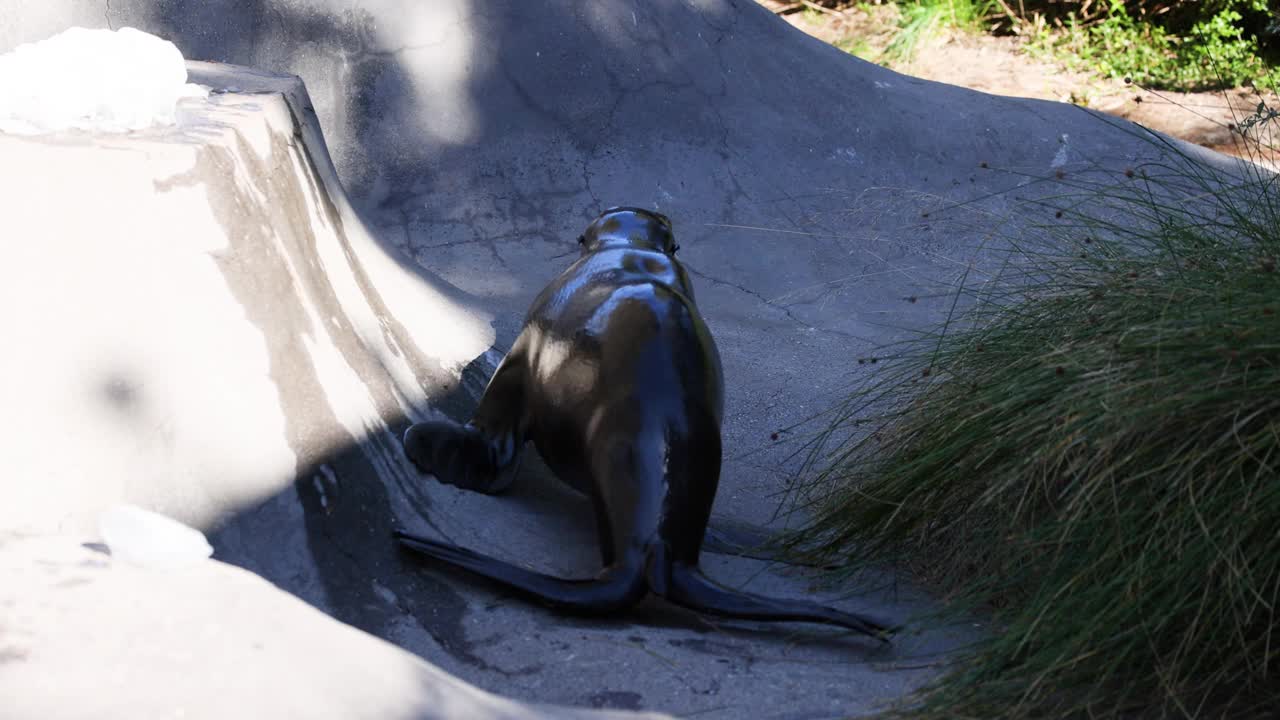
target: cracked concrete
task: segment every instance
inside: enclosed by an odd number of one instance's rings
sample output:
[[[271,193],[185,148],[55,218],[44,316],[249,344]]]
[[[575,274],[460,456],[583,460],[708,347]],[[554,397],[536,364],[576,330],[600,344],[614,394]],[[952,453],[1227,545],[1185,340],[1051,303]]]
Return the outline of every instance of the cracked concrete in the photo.
[[[51,34],[70,23],[132,25],[171,39],[191,58],[233,62],[300,75],[311,99],[290,98],[298,114],[313,100],[336,170],[380,245],[437,292],[437,300],[394,312],[397,322],[440,346],[452,321],[439,321],[446,308],[484,319],[492,352],[509,347],[532,297],[573,259],[577,234],[603,208],[617,204],[651,206],[671,216],[702,310],[722,352],[727,383],[724,468],[715,513],[720,524],[777,528],[789,521],[779,510],[812,418],[828,408],[868,368],[877,348],[946,317],[949,290],[966,272],[980,278],[997,263],[1001,234],[1054,217],[1043,201],[1072,188],[1054,173],[1104,179],[1160,154],[1137,130],[1061,104],[996,97],[899,75],[812,40],[747,0],[555,0],[546,3],[389,0],[110,0],[63,0],[0,0],[0,16],[23,18],[0,26],[0,50]],[[439,534],[489,553],[559,574],[585,575],[595,567],[594,533],[582,498],[558,487],[534,461],[510,495],[495,499],[456,492],[405,470],[392,432],[342,427],[343,412],[317,413],[311,426],[300,400],[290,415],[296,442],[309,447],[315,427],[345,435],[344,444],[296,463],[296,485],[227,520],[213,537],[218,558],[251,570],[334,617],[409,650],[478,687],[527,701],[664,711],[710,718],[848,716],[874,711],[935,675],[947,651],[977,632],[970,626],[906,637],[890,650],[876,649],[827,628],[717,622],[650,600],[622,619],[574,619],[536,608],[464,577],[404,563],[385,536],[395,524]],[[850,598],[814,585],[810,571],[737,556],[708,554],[707,571],[720,581],[773,595],[812,596],[902,619],[935,606],[907,584],[869,582]],[[466,413],[495,356],[477,348],[464,368],[406,395],[407,414]],[[286,348],[293,325],[269,313],[263,323]],[[380,418],[394,426],[389,391],[380,391]],[[324,277],[330,266],[304,254],[300,264]],[[367,338],[397,330],[374,323]]]

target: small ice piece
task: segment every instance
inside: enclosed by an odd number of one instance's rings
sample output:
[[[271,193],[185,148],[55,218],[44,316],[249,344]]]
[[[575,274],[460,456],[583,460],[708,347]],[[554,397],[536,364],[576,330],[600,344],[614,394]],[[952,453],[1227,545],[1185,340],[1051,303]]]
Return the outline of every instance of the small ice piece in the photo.
[[[158,570],[174,570],[197,563],[211,556],[212,550],[203,533],[168,517],[133,505],[119,504],[103,512],[98,519],[99,530],[113,558],[146,568]]]
[[[184,58],[175,45],[156,36],[128,27],[115,31],[73,27],[43,41],[21,45],[0,57],[0,132],[31,135],[74,129],[101,132],[126,132],[152,126],[174,124],[177,101],[186,97],[207,97],[207,89],[188,83]]]
[[[1069,135],[1063,133],[1059,139],[1060,146],[1055,156],[1051,162],[1050,167],[1056,169],[1066,165],[1068,161],[1068,143]]]

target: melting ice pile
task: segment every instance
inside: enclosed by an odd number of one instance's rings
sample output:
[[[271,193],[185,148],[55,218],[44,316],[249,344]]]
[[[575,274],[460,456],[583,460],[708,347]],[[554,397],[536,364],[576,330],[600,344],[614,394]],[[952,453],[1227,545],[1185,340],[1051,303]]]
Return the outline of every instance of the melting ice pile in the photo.
[[[108,509],[99,516],[98,522],[101,535],[110,550],[112,557],[145,568],[159,570],[176,570],[202,561],[212,555],[212,549],[202,533],[166,516],[131,505],[123,504]]]
[[[183,55],[172,43],[136,29],[96,30],[74,27],[43,41],[25,44],[0,57],[0,132],[30,135],[70,129],[105,132],[125,132],[153,126],[174,124],[176,104],[181,98],[206,96],[206,90],[188,83]]]

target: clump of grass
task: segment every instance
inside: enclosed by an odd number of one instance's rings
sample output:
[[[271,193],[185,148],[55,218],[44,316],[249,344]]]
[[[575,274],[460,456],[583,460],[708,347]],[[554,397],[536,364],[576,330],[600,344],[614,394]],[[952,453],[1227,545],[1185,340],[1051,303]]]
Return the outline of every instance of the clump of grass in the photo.
[[[821,537],[821,547],[807,552],[849,567],[904,561],[965,605],[992,607],[997,631],[947,675],[898,712],[915,717],[1243,717],[1268,715],[1280,708],[1280,267],[1280,196],[1274,177],[1254,169],[1230,178],[1184,158],[1176,163],[1129,168],[1100,184],[1058,177],[1076,190],[1055,200],[1051,232],[1015,242],[1003,276],[985,283],[965,282],[946,327],[883,353],[877,366],[885,369],[837,409],[815,452],[808,492],[818,500],[816,519],[792,541]]]
[[[920,43],[946,29],[981,33],[983,20],[992,16],[996,8],[995,0],[912,0],[899,3],[900,15],[898,32],[883,51],[882,58],[887,61],[903,61],[913,58]]]

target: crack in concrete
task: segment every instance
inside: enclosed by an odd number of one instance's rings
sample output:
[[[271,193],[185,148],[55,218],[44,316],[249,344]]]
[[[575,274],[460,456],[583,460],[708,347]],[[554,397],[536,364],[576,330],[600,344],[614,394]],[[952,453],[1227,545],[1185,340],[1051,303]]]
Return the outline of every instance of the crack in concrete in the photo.
[[[471,237],[466,239],[442,242],[428,245],[424,244],[414,244],[413,251],[417,252],[429,250],[484,244],[492,246],[500,243],[504,244],[517,243],[533,239],[537,239],[546,242],[555,243],[556,241],[546,237],[545,231],[534,229],[528,229],[487,236],[479,236],[478,231]],[[452,220],[441,220],[438,224],[444,226],[453,225],[465,227],[469,226],[467,222]],[[406,224],[406,233],[413,233]]]
[[[677,64],[688,82],[679,85],[667,83],[673,87],[689,87],[701,97],[704,105],[715,119],[719,134],[717,145],[719,154],[724,163],[724,169],[734,190],[720,215],[722,221],[728,222],[735,215],[736,201],[740,196],[752,204],[756,202],[745,189],[733,166],[733,153],[730,148],[729,138],[730,134],[729,125],[721,109],[722,101],[728,98],[729,88],[727,79],[728,71],[723,57],[717,46],[737,22],[737,15],[727,27],[721,28],[712,23],[700,9],[691,4],[690,9],[708,26],[719,34],[713,41],[709,41],[698,32],[698,37],[714,58],[719,71],[715,76],[719,82],[719,91],[704,89],[686,68],[684,63]]]
[[[593,202],[597,210],[604,210],[601,206],[602,202],[593,188],[589,166],[588,157],[585,155],[580,155],[578,161],[581,166],[581,172],[584,184],[585,190]],[[594,146],[590,152],[594,155],[595,150]]]
[[[758,292],[735,283],[712,276],[702,272],[685,264],[684,266],[691,274],[709,281],[715,284],[730,287],[757,299],[760,303],[783,313],[789,320],[802,327],[811,331],[827,333],[865,342],[865,338],[844,331],[812,325],[796,315],[787,306],[776,304]]]

